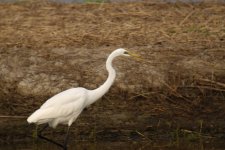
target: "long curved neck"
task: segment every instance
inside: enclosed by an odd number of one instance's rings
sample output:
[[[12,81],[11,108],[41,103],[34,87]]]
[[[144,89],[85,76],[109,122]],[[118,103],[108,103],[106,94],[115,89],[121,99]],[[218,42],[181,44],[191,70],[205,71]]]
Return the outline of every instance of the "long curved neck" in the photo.
[[[113,53],[111,53],[106,62],[106,68],[108,72],[108,77],[106,81],[98,88],[94,90],[90,90],[89,96],[88,100],[87,105],[89,105],[93,103],[99,99],[107,92],[108,92],[109,89],[112,85],[115,79],[116,75],[116,73],[113,67],[112,66],[112,62],[115,57],[118,56],[117,54]]]

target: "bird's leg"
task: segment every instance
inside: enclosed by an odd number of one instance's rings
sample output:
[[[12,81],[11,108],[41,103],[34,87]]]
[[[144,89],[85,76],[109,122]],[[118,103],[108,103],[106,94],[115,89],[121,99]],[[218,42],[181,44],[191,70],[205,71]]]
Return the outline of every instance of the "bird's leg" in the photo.
[[[61,147],[66,150],[64,147],[65,146],[52,140],[43,136],[42,137],[42,133],[48,126],[48,124],[46,124],[42,129],[38,131],[38,137],[41,139],[45,140],[58,146]]]
[[[67,150],[67,145],[69,137],[69,132],[70,126],[68,126],[66,136],[64,141],[64,145],[62,146],[64,146],[64,150]]]
[[[37,134],[38,136],[42,135],[42,133],[48,126],[48,124],[46,124],[41,130],[37,131],[38,133]]]

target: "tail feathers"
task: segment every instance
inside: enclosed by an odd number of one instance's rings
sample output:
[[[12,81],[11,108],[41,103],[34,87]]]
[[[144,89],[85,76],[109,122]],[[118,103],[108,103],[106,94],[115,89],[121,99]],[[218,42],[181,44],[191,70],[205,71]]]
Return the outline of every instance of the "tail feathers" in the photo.
[[[39,109],[35,111],[32,115],[28,117],[27,121],[28,123],[32,123],[41,124],[46,123],[50,120],[52,120],[52,117],[50,115],[52,111],[52,109]]]

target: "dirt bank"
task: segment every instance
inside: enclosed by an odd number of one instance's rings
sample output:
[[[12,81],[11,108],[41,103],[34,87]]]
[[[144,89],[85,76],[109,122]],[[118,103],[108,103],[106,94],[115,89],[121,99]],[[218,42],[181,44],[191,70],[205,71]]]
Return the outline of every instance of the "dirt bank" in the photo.
[[[117,131],[127,129],[129,134],[136,129],[143,131],[150,135],[152,127],[166,129],[170,126],[172,130],[178,127],[193,130],[199,130],[199,122],[203,122],[204,133],[220,133],[224,131],[225,123],[224,119],[225,111],[225,64],[225,5],[219,4],[164,4],[142,3],[114,4],[66,4],[34,3],[0,4],[0,102],[0,115],[22,115],[27,116],[41,105],[49,97],[63,90],[73,87],[82,86],[90,89],[95,88],[102,84],[107,76],[104,66],[107,55],[113,50],[119,47],[124,47],[141,54],[145,61],[139,62],[130,59],[118,58],[113,65],[117,68],[117,80],[107,95],[84,112],[77,121],[76,125],[79,129],[90,133],[89,125],[95,125],[98,130],[104,130]],[[7,124],[1,126],[2,130]],[[19,125],[24,127],[24,122]]]

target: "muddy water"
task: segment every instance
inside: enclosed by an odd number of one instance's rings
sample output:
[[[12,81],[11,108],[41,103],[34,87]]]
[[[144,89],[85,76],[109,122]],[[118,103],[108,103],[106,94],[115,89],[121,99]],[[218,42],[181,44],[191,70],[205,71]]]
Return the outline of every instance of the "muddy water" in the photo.
[[[173,142],[169,141],[165,142],[153,142],[147,141],[149,142],[134,142],[136,141],[130,142],[132,141],[126,142],[106,142],[102,143],[98,142],[93,142],[91,143],[87,141],[78,141],[69,144],[69,150],[75,150],[73,149],[80,150],[112,150],[119,149],[128,150],[126,149],[135,150],[150,150],[148,149],[155,150],[168,150],[166,149],[177,150],[181,149],[184,150],[214,150],[221,150],[225,149],[225,146],[224,141],[219,141],[216,140],[212,141],[207,141],[189,142],[185,141]],[[47,143],[43,141],[34,141],[34,142],[23,144],[0,145],[0,149],[3,150],[59,150],[60,148],[54,145]]]
[[[71,128],[72,130],[70,134],[69,150],[115,150],[120,149],[125,150],[129,149],[130,150],[165,150],[169,149],[174,150],[217,150],[225,150],[225,135],[222,133],[213,135],[207,134],[194,134],[186,132],[186,134],[181,133],[178,135],[177,129],[163,129],[165,130],[155,129],[151,128],[151,131],[147,132],[141,132],[140,129],[135,128],[123,128],[109,129],[107,130],[102,126],[96,129],[95,133],[91,134],[93,131],[88,128],[84,128],[85,126],[95,128],[90,123],[81,128],[82,121],[81,117]],[[42,140],[32,137],[35,130],[35,126],[27,124],[25,118],[15,119],[11,118],[7,119],[0,118],[0,150],[59,150],[60,148],[52,144]],[[44,134],[48,134],[46,135],[52,137],[57,141],[61,143],[64,138],[66,128],[63,126],[59,126],[56,130],[50,129],[46,130]],[[102,131],[104,128],[104,132]]]

